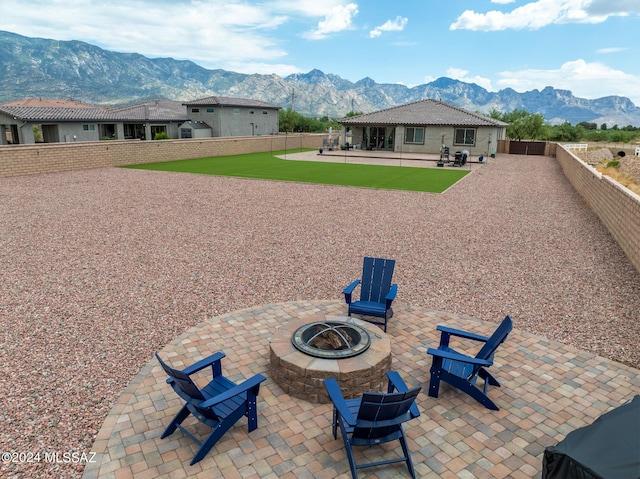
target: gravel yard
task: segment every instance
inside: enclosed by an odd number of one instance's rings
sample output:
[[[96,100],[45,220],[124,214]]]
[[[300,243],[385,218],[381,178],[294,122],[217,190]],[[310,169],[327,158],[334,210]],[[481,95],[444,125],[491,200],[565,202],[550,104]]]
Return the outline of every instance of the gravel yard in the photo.
[[[510,313],[516,327],[640,368],[640,277],[608,232],[572,188],[553,158],[502,155],[476,170],[442,195],[277,182],[110,168],[0,179],[0,371],[0,450],[26,453],[88,451],[112,403],[156,350],[205,318],[258,304],[307,299],[340,299],[342,288],[359,275],[364,254],[396,259],[397,301],[497,322]],[[80,477],[82,465],[41,463],[0,465],[1,477]]]

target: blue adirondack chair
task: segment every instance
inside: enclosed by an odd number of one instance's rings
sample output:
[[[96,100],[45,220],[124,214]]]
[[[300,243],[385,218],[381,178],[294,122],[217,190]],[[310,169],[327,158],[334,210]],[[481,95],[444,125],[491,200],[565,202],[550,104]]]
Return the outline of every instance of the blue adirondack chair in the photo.
[[[487,396],[488,385],[500,386],[499,382],[485,369],[492,365],[494,354],[499,345],[504,342],[513,327],[511,318],[507,315],[502,322],[489,338],[468,332],[438,325],[437,330],[442,332],[438,349],[428,348],[427,353],[433,356],[433,360],[430,372],[431,376],[428,395],[437,399],[441,380],[468,394],[489,409],[494,410],[499,410],[495,403]],[[485,343],[477,354],[473,357],[457,352],[449,346],[450,336],[455,336]],[[484,386],[482,390],[475,384],[478,377],[484,380]]]
[[[384,321],[366,320],[374,324],[383,325],[385,333],[387,328],[387,320],[393,316],[392,303],[397,294],[397,284],[391,284],[395,264],[395,260],[379,258],[364,257],[362,278],[354,281],[347,287],[343,291],[348,308],[348,315],[357,314],[368,316],[383,318]],[[360,285],[360,300],[352,302],[352,295],[357,285]]]
[[[160,438],[168,437],[178,428],[187,436],[200,446],[198,450],[190,464],[192,465],[202,460],[217,441],[243,416],[247,416],[249,433],[257,428],[257,397],[260,385],[266,378],[260,374],[255,375],[238,385],[222,376],[221,359],[226,356],[220,351],[182,370],[175,369],[167,365],[156,353],[156,357],[168,376],[167,382],[185,402],[183,406],[170,423]],[[192,414],[203,423],[212,428],[212,432],[203,442],[184,428],[181,423]],[[190,379],[191,375],[210,366],[214,378],[202,390]]]
[[[415,401],[422,387],[409,389],[397,372],[388,372],[388,393],[366,392],[360,398],[345,400],[338,383],[334,378],[324,379],[324,385],[333,404],[333,410],[332,431],[334,439],[337,439],[337,428],[339,425],[346,451],[353,479],[357,479],[357,469],[401,462],[405,461],[412,478],[416,478],[413,465],[402,424],[420,415]],[[398,440],[404,453],[402,457],[361,464],[356,464],[354,456],[353,446],[371,446]]]

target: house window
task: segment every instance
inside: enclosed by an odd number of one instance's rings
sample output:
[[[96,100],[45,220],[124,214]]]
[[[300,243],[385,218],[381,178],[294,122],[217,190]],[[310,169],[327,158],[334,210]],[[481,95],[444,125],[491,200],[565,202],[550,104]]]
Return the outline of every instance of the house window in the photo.
[[[455,129],[454,142],[455,145],[474,146],[475,142],[476,130],[472,129],[458,128],[460,129]]]
[[[409,127],[405,129],[405,143],[424,144],[424,127]]]
[[[199,108],[192,108],[191,111],[193,113],[199,113],[200,109],[199,111]]]
[[[250,110],[249,112],[250,114],[254,114],[254,110]]]
[[[164,133],[165,134],[167,134],[167,130],[166,125],[151,125],[151,138],[155,140],[156,135]]]
[[[267,110],[263,110],[262,112],[265,116],[266,114],[267,116],[268,112]]]
[[[180,130],[181,134],[181,138],[185,139],[189,139],[192,138],[192,130],[189,128],[181,128]]]
[[[234,114],[238,114],[240,113],[240,109],[238,108],[234,108],[233,111]]]
[[[214,113],[214,108],[207,108],[206,111],[208,113]]]
[[[83,131],[95,131],[95,124],[84,124],[83,127]]]

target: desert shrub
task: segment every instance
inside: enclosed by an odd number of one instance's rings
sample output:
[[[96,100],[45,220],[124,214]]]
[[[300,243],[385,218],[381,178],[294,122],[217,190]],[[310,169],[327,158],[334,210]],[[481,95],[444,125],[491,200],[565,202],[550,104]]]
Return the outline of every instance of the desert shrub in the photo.
[[[156,133],[154,137],[154,140],[162,140],[169,139],[169,137],[166,132],[158,132],[160,133]]]
[[[620,161],[618,160],[611,160],[607,162],[606,167],[609,168],[615,168],[619,167],[620,163]]]

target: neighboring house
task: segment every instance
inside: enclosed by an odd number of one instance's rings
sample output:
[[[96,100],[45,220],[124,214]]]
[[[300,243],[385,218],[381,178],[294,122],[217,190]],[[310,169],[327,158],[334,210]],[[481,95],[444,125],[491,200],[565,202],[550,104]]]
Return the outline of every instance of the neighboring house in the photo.
[[[170,138],[201,138],[221,136],[244,136],[261,135],[278,132],[278,106],[254,100],[212,97],[189,103],[165,100],[157,100],[111,109],[92,106],[68,100],[27,99],[0,105],[0,144],[23,144],[104,140],[115,139],[134,139],[153,140],[157,134],[164,133]],[[197,107],[192,104],[201,104],[203,112],[199,113]]]
[[[214,96],[184,103],[187,108],[187,115],[190,120],[199,122],[209,125],[212,130],[212,136],[218,137],[239,136],[250,136],[274,134],[279,131],[279,123],[278,116],[279,106],[261,101],[226,97]]]
[[[44,142],[87,141],[98,140],[101,136],[110,136],[114,134],[116,127],[107,110],[69,100],[33,99],[27,99],[0,105],[0,144],[11,144]]]
[[[413,103],[339,120],[342,125],[342,140],[363,149],[385,150],[397,152],[438,154],[443,146],[449,147],[452,154],[457,150],[468,150],[471,155],[490,155],[496,152],[497,140],[506,138],[506,123],[435,100],[424,100]]]
[[[144,139],[153,140],[157,134],[165,133],[170,138],[179,138],[179,125],[188,120],[185,108],[181,102],[168,100],[154,100],[150,101],[121,107],[111,110],[112,114],[122,122],[122,135],[118,131],[117,139]]]

